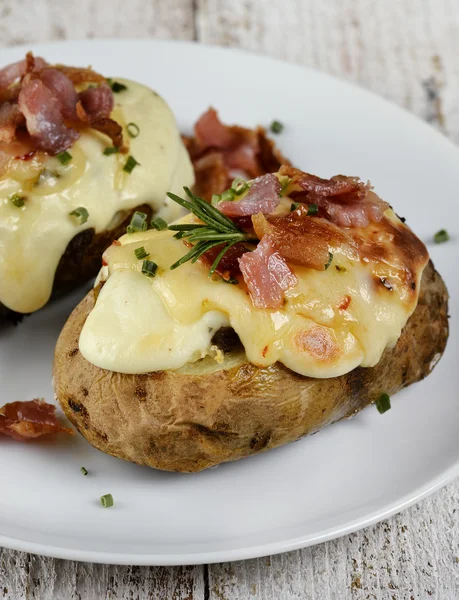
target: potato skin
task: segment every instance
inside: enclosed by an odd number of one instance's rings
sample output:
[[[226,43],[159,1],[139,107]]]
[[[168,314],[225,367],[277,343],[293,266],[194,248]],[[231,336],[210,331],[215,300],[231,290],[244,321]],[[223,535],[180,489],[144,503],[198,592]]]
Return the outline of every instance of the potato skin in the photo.
[[[168,471],[196,472],[224,462],[239,459],[299,439],[343,418],[350,417],[374,401],[384,392],[392,394],[428,375],[443,352],[448,338],[447,291],[441,278],[430,262],[424,271],[418,306],[405,327],[395,347],[386,350],[378,365],[372,368],[358,368],[343,376],[327,379],[315,379],[298,375],[279,363],[263,369],[246,362],[237,367],[205,375],[193,375],[167,371],[136,375],[127,375],[100,369],[86,361],[78,350],[79,333],[94,303],[94,292],[90,292],[69,318],[57,343],[54,366],[54,376],[56,396],[68,418],[91,444],[106,453],[140,464]]]
[[[129,211],[123,211],[116,226],[96,234],[93,228],[84,230],[77,234],[70,242],[61,258],[56,270],[53,287],[52,297],[57,297],[68,293],[97,275],[101,267],[101,256],[108,246],[124,234],[134,212],[139,211],[146,213],[149,220],[154,212],[149,205],[143,204]],[[14,325],[21,321],[25,315],[11,310],[0,303],[0,330],[8,325]]]

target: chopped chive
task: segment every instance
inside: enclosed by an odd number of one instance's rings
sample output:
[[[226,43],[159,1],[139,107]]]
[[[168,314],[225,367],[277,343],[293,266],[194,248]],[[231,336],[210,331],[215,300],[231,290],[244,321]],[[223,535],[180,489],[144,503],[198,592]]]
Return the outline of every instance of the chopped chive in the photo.
[[[212,195],[211,204],[215,206],[217,204],[222,200],[222,198],[220,194],[214,194]]]
[[[136,123],[131,122],[126,127],[128,135],[132,138],[137,138],[140,132],[140,129]]]
[[[241,178],[237,178],[233,180],[231,188],[236,195],[240,195],[244,193],[248,188],[249,186],[247,182],[243,179]]]
[[[380,414],[382,414],[386,412],[391,409],[391,404],[390,397],[387,393],[383,393],[378,399],[375,403],[377,409]]]
[[[221,200],[224,201],[233,201],[235,198],[235,191],[231,188],[229,189],[224,191],[221,196]]]
[[[106,494],[100,497],[100,501],[103,507],[106,508],[111,507],[114,505],[114,501],[112,495],[110,494]]]
[[[316,204],[309,204],[308,207],[308,215],[316,215],[318,212],[318,205]]]
[[[73,157],[72,156],[69,152],[65,151],[62,152],[56,155],[56,157],[60,162],[61,164],[65,166],[70,163]]]
[[[445,229],[440,229],[434,236],[434,241],[437,245],[438,244],[444,243],[450,240],[450,237],[448,233]]]
[[[138,165],[140,165],[132,155],[129,155],[129,156],[124,167],[123,166],[123,170],[129,174],[132,173],[133,169]]]
[[[89,217],[89,213],[85,207],[79,207],[69,213],[69,215],[78,219],[79,219],[81,225],[87,222]]]
[[[325,265],[325,270],[327,270],[330,266],[332,262],[333,258],[333,255],[330,251],[329,253],[329,257],[328,261]]]
[[[338,265],[335,265],[336,270],[341,273],[342,273],[346,272],[346,268]]]
[[[141,231],[146,231],[148,227],[147,222],[147,214],[137,211],[132,215],[131,221],[129,225],[126,230],[127,233],[133,233]]]
[[[145,275],[149,277],[154,277],[156,274],[158,267],[158,266],[155,262],[148,260],[144,260],[142,266],[141,272]]]
[[[160,217],[151,220],[151,226],[157,230],[160,231],[167,229],[168,226],[165,220]]]
[[[114,147],[106,147],[103,152],[103,153],[105,156],[109,156],[113,154],[115,154],[119,152],[119,150],[118,148],[113,146]]]
[[[275,134],[279,134],[283,131],[284,127],[284,125],[279,121],[275,120],[271,122],[270,128],[271,132]]]
[[[134,250],[134,251],[136,258],[140,260],[145,258],[149,256],[149,253],[146,252],[144,247],[143,246]]]
[[[301,203],[295,202],[293,203],[292,203],[290,207],[290,211],[292,212],[296,210],[297,210]]]
[[[111,88],[114,93],[118,93],[124,91],[128,89],[127,86],[119,82],[115,81],[111,79],[106,79],[109,84]]]
[[[80,469],[81,473],[85,476],[89,473],[88,472],[87,470],[83,465]]]
[[[20,208],[24,206],[25,202],[25,197],[15,193],[10,196],[10,200],[12,204],[18,208]]]
[[[239,284],[239,283],[238,279],[232,277],[228,279],[221,278],[224,283],[235,285]]]
[[[292,181],[292,179],[287,176],[285,176],[282,181],[281,184],[281,193],[280,191],[281,196],[284,195],[285,192],[288,187]]]

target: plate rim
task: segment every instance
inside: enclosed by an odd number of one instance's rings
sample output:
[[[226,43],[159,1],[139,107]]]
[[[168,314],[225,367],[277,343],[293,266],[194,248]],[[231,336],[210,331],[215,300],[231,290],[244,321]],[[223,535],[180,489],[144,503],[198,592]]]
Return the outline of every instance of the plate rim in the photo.
[[[167,566],[201,565],[246,560],[293,551],[319,544],[350,534],[375,524],[425,499],[445,486],[459,476],[459,460],[407,494],[383,507],[369,512],[368,514],[316,533],[258,545],[250,545],[246,547],[186,554],[132,553],[97,551],[70,548],[58,545],[34,542],[10,536],[0,535],[0,546],[4,548],[61,559],[113,565]],[[2,48],[5,53],[19,53],[40,47],[40,52],[50,48],[57,48],[73,44],[94,46],[115,44],[125,46],[132,46],[146,44],[158,47],[165,46],[181,46],[185,48],[192,46],[207,51],[225,54],[237,54],[268,63],[288,66],[332,81],[341,86],[345,86],[382,104],[390,107],[423,128],[425,132],[444,141],[459,155],[459,148],[451,139],[409,110],[393,101],[359,84],[308,66],[248,50],[202,43],[195,40],[181,40],[146,38],[126,38],[120,39],[110,37],[89,39],[82,38],[15,45]]]

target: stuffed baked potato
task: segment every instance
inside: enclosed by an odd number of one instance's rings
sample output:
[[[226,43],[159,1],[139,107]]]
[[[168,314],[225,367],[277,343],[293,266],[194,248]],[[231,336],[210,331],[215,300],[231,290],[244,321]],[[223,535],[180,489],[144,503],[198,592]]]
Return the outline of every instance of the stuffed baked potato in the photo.
[[[136,463],[171,471],[193,472],[285,444],[352,415],[385,394],[390,395],[428,375],[443,353],[448,335],[447,292],[421,241],[362,181],[338,176],[326,181],[284,166],[279,174],[235,184],[232,201],[222,201],[203,215],[201,203],[189,193],[188,207],[204,218],[187,217],[164,232],[140,232],[125,236],[103,255],[107,265],[97,286],[72,313],[59,338],[55,352],[54,379],[56,396],[68,418],[91,444],[102,451]],[[203,227],[209,214],[229,227],[223,216],[234,224],[233,244],[223,252],[222,244],[206,249],[195,262],[190,255],[203,240]]]

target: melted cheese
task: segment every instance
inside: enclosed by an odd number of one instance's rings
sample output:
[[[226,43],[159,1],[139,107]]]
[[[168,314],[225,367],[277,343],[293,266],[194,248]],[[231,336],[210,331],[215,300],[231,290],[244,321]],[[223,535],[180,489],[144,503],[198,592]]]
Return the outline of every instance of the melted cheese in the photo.
[[[138,137],[131,139],[124,128],[124,140],[129,143],[129,153],[140,163],[129,175],[123,170],[128,154],[103,155],[104,149],[111,144],[109,139],[93,130],[86,130],[70,150],[72,161],[65,167],[56,158],[42,155],[29,161],[13,160],[10,169],[0,179],[0,302],[16,312],[29,313],[41,308],[49,299],[57,266],[68,244],[74,236],[85,229],[94,228],[96,233],[115,226],[118,211],[130,210],[144,203],[148,204],[169,220],[180,215],[177,204],[166,202],[166,192],[171,190],[180,191],[183,185],[192,185],[194,178],[193,170],[179,134],[174,117],[164,100],[149,88],[131,81],[121,80],[128,89],[115,95],[115,108],[112,116],[124,127],[133,121],[140,129]],[[88,221],[82,225],[68,213],[79,207],[85,207],[90,215]],[[24,207],[18,208],[10,200],[11,195],[16,193],[25,197]]]
[[[254,308],[244,284],[230,285],[217,278],[208,278],[208,268],[199,262],[193,264],[189,262],[172,271],[168,267],[185,254],[186,248],[170,231],[149,231],[122,236],[119,246],[111,246],[105,253],[107,280],[101,290],[94,308],[87,319],[80,337],[80,350],[87,360],[101,368],[124,373],[139,373],[178,368],[212,353],[212,336],[218,327],[230,325],[237,332],[250,362],[261,367],[266,367],[278,361],[301,375],[320,378],[339,376],[359,366],[369,367],[377,364],[386,347],[394,345],[417,303],[420,280],[427,259],[417,268],[409,285],[402,274],[386,263],[367,262],[351,257],[338,247],[333,249],[333,262],[329,269],[321,272],[290,264],[300,283],[287,291],[285,305],[280,310],[262,310]],[[142,260],[136,260],[134,249],[143,246],[159,267],[155,278],[148,278],[141,273]],[[386,219],[400,228],[408,231],[391,210],[386,212]],[[381,277],[390,278],[392,290],[381,284]]]

